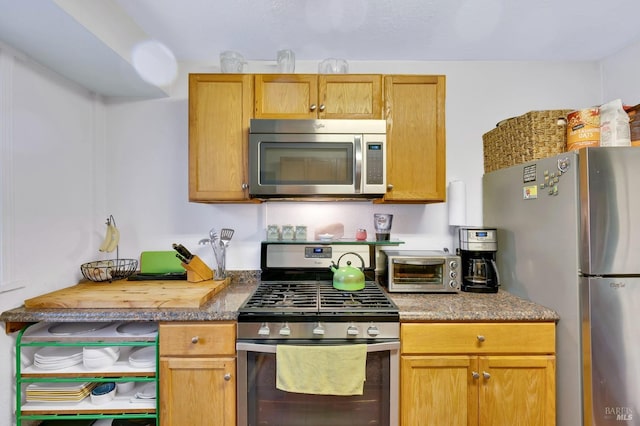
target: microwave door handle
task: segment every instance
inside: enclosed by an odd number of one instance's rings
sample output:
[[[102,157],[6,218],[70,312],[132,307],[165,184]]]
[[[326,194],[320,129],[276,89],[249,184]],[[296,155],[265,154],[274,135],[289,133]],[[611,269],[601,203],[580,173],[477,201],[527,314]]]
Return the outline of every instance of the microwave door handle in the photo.
[[[354,157],[355,164],[354,171],[355,175],[354,177],[355,193],[357,194],[361,193],[362,183],[362,136],[354,136]]]

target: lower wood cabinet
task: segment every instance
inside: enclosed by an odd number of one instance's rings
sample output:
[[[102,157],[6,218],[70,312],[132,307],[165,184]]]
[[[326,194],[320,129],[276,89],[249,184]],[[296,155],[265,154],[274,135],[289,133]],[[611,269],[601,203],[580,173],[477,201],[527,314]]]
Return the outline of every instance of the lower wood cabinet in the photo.
[[[197,322],[190,323],[172,322],[159,324],[159,349],[160,425],[167,426],[183,425],[214,426],[236,426],[236,351],[235,349],[236,323],[226,322],[203,323]]]
[[[404,426],[442,425],[461,426],[512,426],[516,425],[537,426],[555,426],[556,411],[555,352],[555,323],[411,323],[402,325],[401,352],[400,424]]]

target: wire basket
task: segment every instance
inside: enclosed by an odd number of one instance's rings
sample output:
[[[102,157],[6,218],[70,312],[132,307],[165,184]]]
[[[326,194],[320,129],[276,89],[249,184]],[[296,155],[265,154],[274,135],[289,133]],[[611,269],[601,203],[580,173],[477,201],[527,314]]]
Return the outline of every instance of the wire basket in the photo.
[[[109,260],[94,261],[82,264],[80,268],[83,275],[86,279],[95,282],[104,282],[128,278],[131,275],[137,270],[138,262],[136,259],[113,259]]]

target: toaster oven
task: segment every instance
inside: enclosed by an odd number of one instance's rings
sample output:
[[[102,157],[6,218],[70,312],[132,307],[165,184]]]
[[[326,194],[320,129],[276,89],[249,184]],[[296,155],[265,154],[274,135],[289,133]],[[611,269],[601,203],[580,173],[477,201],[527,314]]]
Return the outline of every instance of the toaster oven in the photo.
[[[443,251],[413,250],[382,250],[385,270],[382,276],[382,284],[386,286],[389,292],[458,293],[461,287],[461,264],[460,257]]]

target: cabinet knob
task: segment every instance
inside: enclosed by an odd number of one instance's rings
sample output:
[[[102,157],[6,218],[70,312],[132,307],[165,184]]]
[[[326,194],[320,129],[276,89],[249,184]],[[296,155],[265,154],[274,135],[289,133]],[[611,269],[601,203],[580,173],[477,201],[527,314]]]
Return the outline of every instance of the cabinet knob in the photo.
[[[491,376],[490,373],[489,373],[485,371],[484,370],[482,374],[484,379],[486,380],[490,379]]]
[[[479,336],[478,334],[477,339],[479,342],[484,342],[486,340],[485,337],[486,336],[480,335]]]
[[[393,186],[392,184],[388,184],[387,186],[387,190],[393,190]]]
[[[317,105],[315,104],[311,104],[310,107],[310,111],[315,111],[317,109]]]
[[[198,336],[194,336],[193,338],[192,336],[191,342],[194,344],[198,343],[199,339],[199,337]]]
[[[230,381],[231,379],[231,375],[230,373],[226,373],[224,376],[224,380],[226,381]]]
[[[242,183],[241,187],[243,190],[248,189],[249,185],[246,183]]]
[[[477,371],[473,371],[472,374],[472,378],[474,379],[478,379],[480,376],[478,372]]]
[[[324,111],[325,109],[325,105],[323,104],[321,104],[319,108],[320,111]]]

